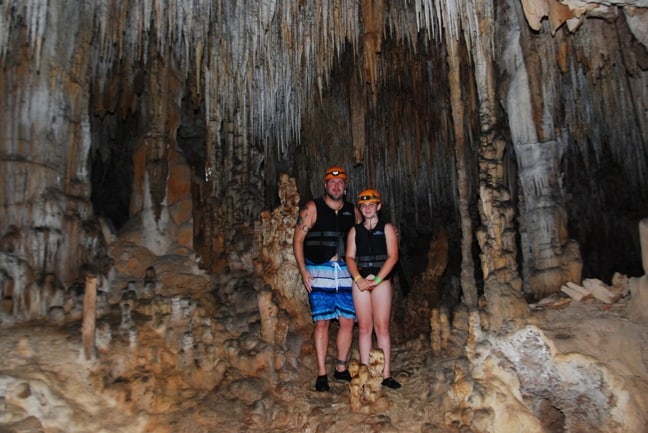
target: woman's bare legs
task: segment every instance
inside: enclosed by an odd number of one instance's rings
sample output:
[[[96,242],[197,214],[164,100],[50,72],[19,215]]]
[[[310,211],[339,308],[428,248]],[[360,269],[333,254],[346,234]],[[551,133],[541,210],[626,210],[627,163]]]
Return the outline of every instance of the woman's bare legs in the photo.
[[[359,341],[360,363],[368,365],[369,361],[369,352],[372,346],[373,327],[372,304],[371,291],[360,291],[356,285],[354,285],[353,290],[354,305],[356,310],[359,332]]]
[[[390,329],[391,309],[393,290],[391,280],[386,280],[373,289],[371,293],[371,308],[373,320],[373,329],[376,334],[377,347],[383,350],[385,359],[385,363],[383,373],[383,378],[391,377],[391,364],[390,360],[391,356],[391,348]]]

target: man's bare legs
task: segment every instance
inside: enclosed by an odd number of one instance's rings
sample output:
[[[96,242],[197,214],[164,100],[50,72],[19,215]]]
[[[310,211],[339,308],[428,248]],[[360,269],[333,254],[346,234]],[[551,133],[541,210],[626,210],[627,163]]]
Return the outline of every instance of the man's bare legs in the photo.
[[[326,362],[329,334],[330,320],[321,320],[315,322],[314,335],[315,346],[318,368],[318,377],[315,385],[316,391],[328,391],[329,387],[327,377],[327,369]],[[335,379],[350,380],[350,376],[346,367],[346,362],[350,349],[352,343],[354,320],[340,317],[338,332],[336,338],[337,359],[335,371]]]
[[[327,350],[328,346],[329,330],[330,320],[319,320],[315,322],[314,337],[315,348],[318,368],[318,375],[322,376],[327,374],[326,363]]]
[[[337,356],[336,369],[338,371],[342,371],[346,370],[346,364],[340,364],[340,360],[346,363],[352,343],[353,335],[354,319],[339,317],[338,319],[339,323],[339,327],[336,339]]]
[[[314,338],[318,369],[318,375],[327,375],[326,359],[328,346],[330,320],[315,321]],[[336,339],[337,360],[346,361],[348,357],[352,343],[353,335],[354,319],[339,317],[339,327]],[[338,364],[335,369],[339,371],[344,371],[346,367]]]

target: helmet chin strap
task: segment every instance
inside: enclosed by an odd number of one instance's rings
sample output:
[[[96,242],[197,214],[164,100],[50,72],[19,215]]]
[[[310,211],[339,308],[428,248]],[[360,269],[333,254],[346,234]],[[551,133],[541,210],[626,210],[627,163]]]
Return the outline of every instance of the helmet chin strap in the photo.
[[[372,216],[367,218],[368,226],[367,228],[370,230],[373,230],[377,224],[377,222],[376,223],[372,225],[372,220],[376,219],[377,220],[378,218],[379,217],[375,214]]]

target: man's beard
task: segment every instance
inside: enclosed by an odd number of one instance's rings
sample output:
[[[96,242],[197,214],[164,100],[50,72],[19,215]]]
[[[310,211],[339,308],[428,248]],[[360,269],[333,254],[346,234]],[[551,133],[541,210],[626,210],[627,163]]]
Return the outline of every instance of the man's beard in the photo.
[[[335,201],[342,200],[344,196],[344,193],[340,193],[340,194],[336,196],[331,193],[327,191],[326,190],[326,195],[330,198]]]

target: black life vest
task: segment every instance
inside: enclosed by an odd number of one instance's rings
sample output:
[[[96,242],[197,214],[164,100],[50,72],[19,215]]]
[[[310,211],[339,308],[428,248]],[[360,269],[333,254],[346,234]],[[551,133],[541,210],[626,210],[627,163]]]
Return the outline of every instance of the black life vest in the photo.
[[[350,229],[355,223],[355,213],[353,203],[345,202],[342,208],[337,212],[326,205],[324,199],[320,197],[314,200],[317,210],[317,216],[315,224],[307,233],[304,244],[304,253],[306,258],[315,264],[324,263],[337,254],[340,260],[344,259],[347,234]]]
[[[356,264],[361,275],[365,277],[371,274],[377,275],[387,258],[387,246],[385,232],[385,222],[380,220],[373,229],[369,230],[362,224],[355,225],[356,233]],[[383,279],[384,280],[391,278],[393,274],[393,270]]]

